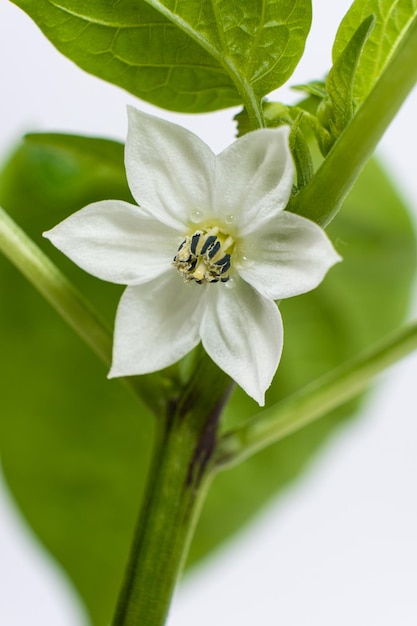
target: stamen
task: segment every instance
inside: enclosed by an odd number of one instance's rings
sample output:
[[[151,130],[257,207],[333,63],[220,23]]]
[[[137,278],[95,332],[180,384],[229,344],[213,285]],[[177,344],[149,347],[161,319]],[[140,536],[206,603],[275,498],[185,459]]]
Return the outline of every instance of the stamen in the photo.
[[[182,276],[185,282],[189,282],[193,280],[198,284],[222,282],[224,283],[229,280],[229,272],[231,265],[231,252],[234,246],[234,242],[233,238],[221,232],[217,226],[207,230],[198,230],[192,235],[186,237],[179,247],[173,261],[174,266]]]
[[[210,248],[208,251],[208,255],[210,259],[213,259],[219,250],[221,245],[219,241],[215,241],[217,242],[212,246]]]
[[[197,256],[197,252],[196,251],[197,245],[201,236],[201,233],[196,233],[192,236],[191,241],[190,249],[192,253],[193,254]]]
[[[203,245],[201,249],[200,255],[201,254],[205,254],[209,246],[211,246],[216,240],[216,236],[212,235],[208,236]]]

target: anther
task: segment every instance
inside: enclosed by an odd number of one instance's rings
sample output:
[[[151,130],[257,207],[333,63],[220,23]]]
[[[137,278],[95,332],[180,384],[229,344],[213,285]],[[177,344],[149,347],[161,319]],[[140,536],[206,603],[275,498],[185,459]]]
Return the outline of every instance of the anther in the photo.
[[[231,252],[234,246],[234,240],[229,236],[223,234],[216,226],[206,231],[202,230],[198,230],[192,235],[186,237],[180,245],[173,261],[173,265],[183,277],[185,282],[189,282],[193,280],[198,284],[223,282],[224,283],[229,280],[229,272],[231,265]]]

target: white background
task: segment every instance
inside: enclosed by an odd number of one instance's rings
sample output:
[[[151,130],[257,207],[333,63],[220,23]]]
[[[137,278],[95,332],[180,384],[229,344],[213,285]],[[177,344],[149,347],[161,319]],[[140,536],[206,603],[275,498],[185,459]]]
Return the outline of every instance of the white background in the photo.
[[[169,626],[220,625],[350,626],[367,624],[413,626],[417,623],[417,535],[417,466],[416,383],[417,357],[413,355],[385,374],[361,419],[343,427],[311,465],[310,472],[282,498],[262,512],[255,524],[180,586],[169,618]],[[11,3],[0,0],[0,159],[23,132],[31,130],[68,131],[124,139],[126,131],[125,104],[130,103],[190,127],[217,151],[233,141],[232,111],[193,117],[168,114],[137,101],[123,91],[87,75],[56,52],[27,17]],[[65,577],[49,557],[45,556],[14,508],[4,486],[0,502],[0,623],[9,626],[84,626],[83,610],[72,591],[64,583]],[[393,169],[404,194],[416,212],[417,180],[415,172],[417,131],[414,123],[417,95],[414,91],[382,141],[378,152]],[[345,0],[332,3],[316,0],[314,21],[305,56],[292,80],[294,84],[321,77],[329,67],[331,46],[337,25],[350,4]],[[283,89],[277,97],[285,101],[295,97]]]

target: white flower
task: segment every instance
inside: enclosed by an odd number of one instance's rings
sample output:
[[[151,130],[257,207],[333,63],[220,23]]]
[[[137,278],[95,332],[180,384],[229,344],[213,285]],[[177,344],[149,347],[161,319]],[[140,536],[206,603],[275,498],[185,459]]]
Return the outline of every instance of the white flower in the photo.
[[[294,169],[288,145],[288,127],[258,130],[243,136],[217,156],[195,135],[179,126],[129,108],[129,126],[125,155],[127,178],[132,193],[139,206],[116,200],[96,202],[77,212],[45,234],[55,246],[90,274],[107,281],[127,285],[117,309],[111,377],[150,373],[173,364],[201,342],[208,355],[252,397],[261,405],[279,363],[283,342],[282,320],[275,301],[310,291],[321,282],[328,269],[340,259],[322,229],[309,220],[285,211],[292,188]]]

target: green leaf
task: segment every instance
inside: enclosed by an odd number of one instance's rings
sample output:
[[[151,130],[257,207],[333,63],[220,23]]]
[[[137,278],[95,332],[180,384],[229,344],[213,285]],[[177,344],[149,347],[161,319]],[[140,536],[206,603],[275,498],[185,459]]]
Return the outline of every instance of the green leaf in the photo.
[[[326,84],[331,110],[330,118],[326,120],[326,124],[330,131],[333,138],[336,139],[347,125],[353,116],[354,108],[353,90],[356,72],[363,48],[375,23],[375,18],[371,15],[366,18],[357,29],[349,42],[335,61],[328,75]]]
[[[231,79],[221,66],[212,56],[168,19],[141,0],[124,0],[110,5],[106,0],[84,2],[79,0],[63,0],[59,2],[44,0],[15,0],[16,4],[28,13],[58,50],[86,71],[123,88],[143,100],[170,110],[188,112],[201,112],[214,110],[239,104],[241,99]]]
[[[325,82],[321,81],[313,81],[303,84],[292,85],[291,89],[304,92],[308,94],[322,99],[326,97],[327,94]]]
[[[148,3],[163,13],[211,53],[225,68],[234,79],[239,89],[248,89],[249,84],[255,96],[259,98],[281,85],[289,78],[296,66],[303,50],[311,21],[311,3],[307,0],[263,0],[259,2],[247,0],[237,3],[233,0],[203,0],[199,2],[175,2],[171,0],[147,0]]]
[[[79,0],[12,0],[28,13],[54,45],[64,54],[88,72],[122,87],[142,99],[168,109],[186,112],[204,112],[235,105],[260,98],[286,81],[294,70],[303,51],[311,20],[311,0],[265,0],[259,1],[243,0],[237,4],[232,0],[214,1],[208,0],[180,2],[149,0],[124,0],[110,5],[106,0],[95,0],[87,3]]]
[[[85,601],[93,624],[98,626],[110,622],[132,534],[152,443],[152,420],[117,381],[107,381],[104,368],[49,307],[6,261],[0,260],[0,301],[0,337],[3,357],[0,361],[2,412],[0,435],[4,471],[18,503],[40,539],[63,565]],[[318,291],[280,303],[287,335],[283,360],[267,400],[272,404],[396,327],[405,312],[415,264],[415,243],[404,207],[387,180],[385,173],[374,163],[368,166],[333,226],[330,233],[345,261],[333,270]],[[75,267],[41,238],[40,232],[89,202],[107,197],[130,199],[125,180],[122,146],[113,142],[65,136],[29,136],[4,169],[0,181],[0,202],[51,256],[89,297],[108,320],[112,320],[121,288],[97,280]],[[280,443],[215,479],[189,558],[194,562],[248,521],[265,502],[295,478],[337,426],[350,412],[348,407]],[[260,408],[237,389],[225,414],[225,427],[258,412]]]
[[[375,26],[365,44],[361,55],[355,77],[353,92],[356,103],[360,104],[365,98],[382,72],[417,16],[417,0],[355,0],[341,23],[337,33],[333,49],[333,63],[336,64],[355,32],[365,19],[372,14],[376,17]]]
[[[314,173],[314,169],[313,162],[308,144],[306,140],[303,132],[300,128],[304,113],[300,112],[291,127],[289,142],[290,149],[293,156],[296,170],[297,186],[297,192],[309,183]]]

